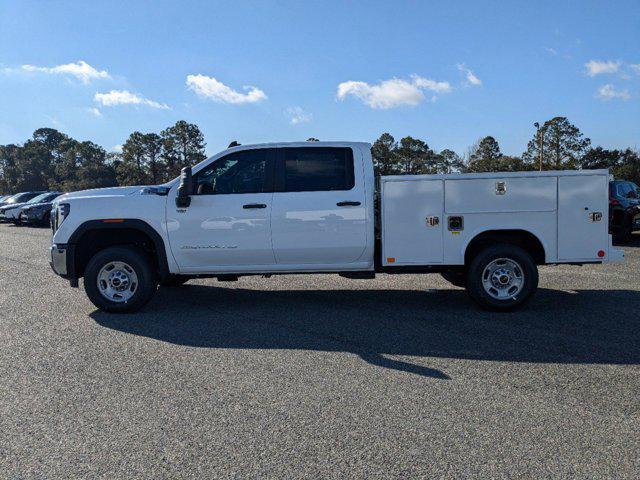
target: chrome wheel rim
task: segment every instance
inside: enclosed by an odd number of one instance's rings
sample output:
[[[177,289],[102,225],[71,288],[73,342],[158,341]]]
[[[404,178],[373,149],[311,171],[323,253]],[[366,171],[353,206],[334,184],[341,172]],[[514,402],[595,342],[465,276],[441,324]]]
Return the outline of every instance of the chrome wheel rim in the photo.
[[[525,282],[523,270],[519,263],[510,258],[498,258],[489,263],[485,268],[482,275],[482,283],[486,293],[495,299],[500,300],[514,299],[522,290]]]
[[[112,302],[121,303],[126,302],[132,298],[138,289],[138,278],[134,269],[129,265],[120,261],[113,261],[104,265],[99,272],[97,278],[97,285],[101,295]]]

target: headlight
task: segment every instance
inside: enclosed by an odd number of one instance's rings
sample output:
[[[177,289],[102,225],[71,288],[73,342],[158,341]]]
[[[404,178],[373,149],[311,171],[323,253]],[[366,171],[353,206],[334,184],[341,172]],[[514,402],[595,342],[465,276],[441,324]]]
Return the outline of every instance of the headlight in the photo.
[[[58,205],[55,213],[56,223],[56,229],[66,218],[69,215],[70,211],[70,204],[64,203]]]

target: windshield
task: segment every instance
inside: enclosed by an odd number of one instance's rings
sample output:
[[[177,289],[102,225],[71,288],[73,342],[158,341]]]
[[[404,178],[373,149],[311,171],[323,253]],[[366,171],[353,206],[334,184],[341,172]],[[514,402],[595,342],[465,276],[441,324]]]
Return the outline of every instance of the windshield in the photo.
[[[640,198],[640,190],[638,186],[634,183],[630,182],[626,182],[618,184],[618,195],[625,198],[634,198],[632,199]]]
[[[7,199],[6,202],[6,203],[11,204],[16,203],[21,199],[24,194],[15,194]]]
[[[33,204],[49,202],[51,200],[60,195],[58,192],[47,192],[42,194],[35,197],[27,202],[27,204]]]

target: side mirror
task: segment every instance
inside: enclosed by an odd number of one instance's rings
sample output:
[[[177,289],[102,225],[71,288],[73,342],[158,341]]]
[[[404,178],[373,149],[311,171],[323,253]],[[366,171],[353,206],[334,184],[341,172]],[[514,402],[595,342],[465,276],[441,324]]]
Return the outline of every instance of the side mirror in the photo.
[[[177,208],[186,208],[190,205],[191,201],[191,195],[193,191],[192,171],[191,167],[184,167],[181,171],[180,179],[180,183],[177,190],[177,195],[175,201]]]

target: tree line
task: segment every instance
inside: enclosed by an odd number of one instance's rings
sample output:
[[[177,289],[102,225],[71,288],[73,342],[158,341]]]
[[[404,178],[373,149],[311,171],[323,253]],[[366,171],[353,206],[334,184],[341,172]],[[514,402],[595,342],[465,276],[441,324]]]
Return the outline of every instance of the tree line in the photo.
[[[180,120],[176,124],[156,133],[133,132],[122,146],[122,152],[106,152],[104,148],[89,141],[78,141],[53,128],[38,128],[31,138],[22,144],[0,145],[0,192],[9,193],[33,190],[71,191],[125,185],[159,184],[175,178],[184,166],[196,164],[206,158],[204,137],[198,126]]]
[[[633,181],[640,185],[640,152],[631,148],[610,150],[599,147],[592,147],[590,139],[585,137],[575,125],[571,124],[566,117],[554,117],[539,127],[521,156],[503,155],[498,142],[493,136],[486,136],[470,147],[466,155],[462,156],[448,149],[437,152],[431,149],[425,141],[408,136],[397,141],[388,133],[383,134],[373,143],[372,152],[376,173],[383,175],[412,174],[428,174],[529,171],[538,170],[593,169],[608,168],[616,177]]]
[[[176,124],[156,133],[133,132],[122,146],[122,152],[109,152],[91,141],[78,141],[52,128],[40,128],[23,144],[0,145],[0,192],[9,193],[32,190],[51,190],[68,191],[124,185],[160,184],[176,177],[184,166],[196,164],[206,158],[204,137],[198,126],[179,120]],[[547,170],[608,168],[616,177],[631,180],[640,184],[640,154],[636,149],[612,150],[592,146],[590,141],[565,117],[554,117],[539,127],[521,156],[503,155],[497,140],[491,136],[482,137],[463,156],[447,148],[439,152],[431,149],[425,141],[408,136],[397,141],[388,133],[382,134],[372,145],[372,155],[376,173],[381,175],[526,171],[542,169]]]

